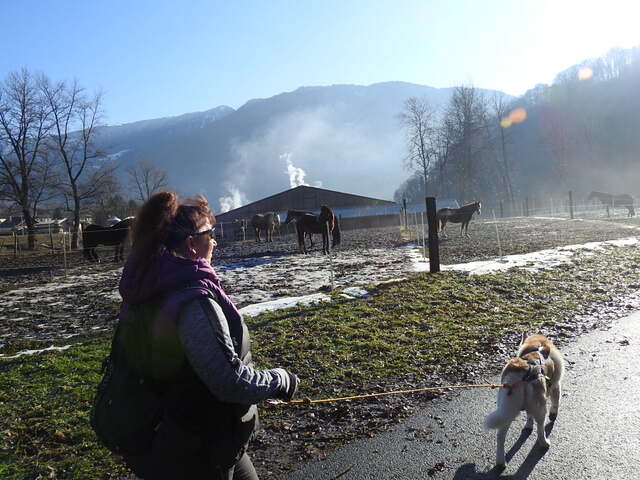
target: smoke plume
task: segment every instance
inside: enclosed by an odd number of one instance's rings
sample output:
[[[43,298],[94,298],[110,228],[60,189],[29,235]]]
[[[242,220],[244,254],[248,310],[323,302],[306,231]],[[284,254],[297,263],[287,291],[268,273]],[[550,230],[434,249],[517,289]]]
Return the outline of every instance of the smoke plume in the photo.
[[[223,213],[233,209],[238,208],[244,204],[248,203],[247,197],[236,187],[232,185],[228,185],[227,189],[230,195],[218,198],[220,205],[220,213]]]
[[[291,153],[285,153],[281,155],[280,154],[280,158],[286,161],[287,168],[285,172],[288,174],[289,178],[290,187],[293,188],[302,185],[308,185],[304,182],[304,178],[306,174],[302,168],[294,166],[291,160]]]

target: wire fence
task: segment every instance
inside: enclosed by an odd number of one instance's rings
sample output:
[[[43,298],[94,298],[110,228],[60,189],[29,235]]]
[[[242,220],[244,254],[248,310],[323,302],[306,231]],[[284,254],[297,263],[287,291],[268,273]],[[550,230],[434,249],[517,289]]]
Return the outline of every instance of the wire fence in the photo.
[[[35,249],[29,249],[28,234],[13,232],[9,235],[0,235],[0,271],[5,272],[11,269],[38,268],[62,268],[66,271],[70,266],[95,263],[95,259],[88,258],[84,249],[82,231],[78,232],[77,248],[71,249],[72,236],[69,231],[51,231],[43,233],[36,233],[34,237]],[[612,220],[628,216],[631,211],[623,206],[608,206],[596,201],[574,203],[574,196],[570,193],[565,196],[548,196],[545,200],[525,197],[522,201],[505,204],[501,202],[483,206],[483,219],[494,219],[512,217],[551,217],[561,219],[593,219]],[[343,229],[399,227],[408,241],[415,242],[421,249],[423,256],[427,257],[428,228],[425,202],[414,202],[403,207],[397,204],[366,207],[338,208],[334,210]],[[216,223],[216,239],[220,247],[231,245],[244,245],[257,242],[256,234],[248,221]],[[278,225],[273,231],[273,240],[282,243],[292,241],[296,234],[295,223]],[[92,249],[101,261],[111,261],[115,255],[114,246],[98,245]],[[437,201],[437,208],[459,206],[455,200]],[[130,247],[130,240],[126,239],[124,246],[126,252]],[[260,232],[262,242],[265,234],[264,230]]]

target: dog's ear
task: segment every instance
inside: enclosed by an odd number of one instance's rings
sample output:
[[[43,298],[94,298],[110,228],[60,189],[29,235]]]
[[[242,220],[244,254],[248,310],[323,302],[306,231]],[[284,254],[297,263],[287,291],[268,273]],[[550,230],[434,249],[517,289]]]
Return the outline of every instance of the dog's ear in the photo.
[[[527,336],[526,332],[522,332],[520,341],[519,346],[523,345]]]

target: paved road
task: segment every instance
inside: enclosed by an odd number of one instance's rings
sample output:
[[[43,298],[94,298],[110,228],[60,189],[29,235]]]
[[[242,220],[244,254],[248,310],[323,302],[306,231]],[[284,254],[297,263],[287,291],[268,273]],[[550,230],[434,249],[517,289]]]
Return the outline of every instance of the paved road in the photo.
[[[492,468],[495,456],[495,431],[485,433],[481,426],[483,417],[495,407],[495,392],[488,389],[467,390],[447,400],[439,400],[390,430],[374,438],[356,441],[330,453],[325,460],[308,463],[298,470],[278,478],[282,480],[297,480],[432,479],[490,479],[499,477],[507,479],[600,480],[640,479],[640,311],[614,323],[610,330],[591,332],[562,349],[568,364],[558,419],[550,434],[551,448],[546,452],[535,445],[535,435],[528,436],[521,433],[525,418],[521,417],[512,424],[506,443],[508,466],[501,476]]]

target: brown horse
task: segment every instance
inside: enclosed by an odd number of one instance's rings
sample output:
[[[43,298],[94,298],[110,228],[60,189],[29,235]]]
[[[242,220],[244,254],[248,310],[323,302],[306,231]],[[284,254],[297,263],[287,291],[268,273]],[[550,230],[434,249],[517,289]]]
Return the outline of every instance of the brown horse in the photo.
[[[234,240],[245,240],[246,236],[247,220],[243,218],[244,219],[237,219],[233,220]]]
[[[329,240],[329,233],[332,233],[332,247],[340,246],[341,240],[341,234],[338,222],[332,210],[327,206],[323,205],[319,215],[308,213],[300,213],[299,211],[289,210],[285,224],[295,220],[298,237],[298,244],[301,253],[307,253],[304,238],[305,232],[310,234],[317,233],[322,234],[323,242],[323,253],[326,254],[330,253]]]
[[[90,224],[83,229],[83,254],[87,259],[99,262],[100,260],[96,250],[97,245],[115,246],[114,263],[123,260],[124,244],[129,232],[130,227],[133,223],[134,217],[129,217],[120,221],[109,227],[106,227],[94,224]]]
[[[301,217],[306,214],[315,215],[313,212],[309,211],[291,209],[287,211],[287,216],[284,224],[287,224],[293,221],[297,221]],[[304,232],[304,234],[309,240],[310,244],[310,248],[313,248],[312,232]],[[296,234],[297,232],[297,226],[296,228]]]
[[[610,208],[622,207],[627,209],[629,218],[635,216],[634,201],[632,196],[628,194],[624,194],[614,195],[602,192],[593,191],[587,198],[587,202],[597,198],[606,208],[607,216],[610,216]]]
[[[466,204],[459,208],[443,208],[438,210],[436,215],[438,222],[438,231],[443,233],[446,238],[446,234],[444,231],[447,222],[457,223],[461,223],[461,235],[469,236],[468,233],[468,226],[473,216],[476,211],[480,216],[481,208],[481,203],[478,201],[472,203]]]
[[[261,237],[260,233],[263,229],[265,232],[265,242],[272,242],[272,235],[275,228],[280,225],[280,219],[277,213],[273,212],[267,212],[254,215],[251,221],[251,224],[255,232],[256,242],[261,242]]]

